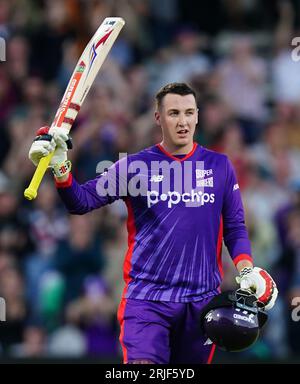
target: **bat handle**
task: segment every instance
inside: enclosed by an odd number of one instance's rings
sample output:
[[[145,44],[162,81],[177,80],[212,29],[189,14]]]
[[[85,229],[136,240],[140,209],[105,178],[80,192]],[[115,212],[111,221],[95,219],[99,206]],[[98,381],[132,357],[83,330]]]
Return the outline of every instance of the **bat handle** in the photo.
[[[32,200],[36,198],[38,189],[45,173],[48,167],[54,152],[53,152],[48,155],[40,159],[39,163],[32,178],[29,186],[24,192],[24,197],[28,200]]]

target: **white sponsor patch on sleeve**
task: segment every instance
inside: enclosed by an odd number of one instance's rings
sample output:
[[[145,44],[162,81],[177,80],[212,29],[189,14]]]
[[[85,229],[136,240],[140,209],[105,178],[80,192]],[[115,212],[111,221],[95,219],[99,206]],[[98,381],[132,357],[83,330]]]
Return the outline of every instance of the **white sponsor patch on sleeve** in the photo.
[[[212,177],[205,179],[197,180],[196,185],[197,183],[197,187],[213,187],[214,185],[213,181],[213,177]]]
[[[235,184],[233,187],[233,191],[237,190],[238,188],[239,190],[239,184]]]

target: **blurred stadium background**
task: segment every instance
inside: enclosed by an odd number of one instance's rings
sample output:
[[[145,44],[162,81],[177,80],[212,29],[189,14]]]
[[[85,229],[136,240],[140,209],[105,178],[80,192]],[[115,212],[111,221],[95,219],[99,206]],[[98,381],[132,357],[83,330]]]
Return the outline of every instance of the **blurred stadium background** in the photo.
[[[214,362],[300,362],[300,323],[292,320],[292,299],[300,295],[300,63],[292,60],[292,38],[300,35],[300,1],[248,0],[0,0],[0,36],[6,40],[6,61],[0,64],[0,296],[6,299],[6,322],[0,322],[0,361],[23,359],[82,359],[99,362],[121,362],[116,313],[123,286],[122,265],[127,243],[125,206],[117,203],[82,217],[70,217],[60,203],[50,176],[44,180],[37,201],[25,202],[22,193],[35,170],[26,156],[37,128],[50,124],[78,57],[97,27],[106,16],[122,16],[126,21],[126,25],[98,77],[79,115],[72,132],[74,147],[69,153],[76,177],[82,182],[94,177],[97,163],[102,160],[117,160],[120,152],[132,153],[160,141],[160,132],[153,122],[153,96],[160,86],[170,81],[187,81],[198,91],[200,115],[197,137],[199,143],[212,149],[226,153],[235,165],[243,196],[256,265],[269,270],[278,284],[280,295],[261,338],[252,349],[240,354],[217,353]],[[224,248],[224,288],[234,287],[234,269]]]

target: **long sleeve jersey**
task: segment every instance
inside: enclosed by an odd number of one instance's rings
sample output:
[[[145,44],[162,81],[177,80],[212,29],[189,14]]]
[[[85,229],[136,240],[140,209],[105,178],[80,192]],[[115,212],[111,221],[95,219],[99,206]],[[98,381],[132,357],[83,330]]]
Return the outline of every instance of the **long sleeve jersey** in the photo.
[[[71,214],[83,214],[111,203],[120,198],[126,203],[128,211],[128,248],[124,262],[124,278],[125,282],[124,297],[145,300],[180,302],[197,301],[218,293],[223,274],[221,257],[223,240],[235,265],[241,260],[252,260],[250,243],[244,220],[244,212],[239,187],[233,167],[226,155],[214,152],[194,143],[192,151],[186,155],[176,156],[171,155],[159,144],[145,149],[135,154],[129,155],[116,162],[96,178],[80,185],[71,174],[65,183],[57,183],[58,193]]]

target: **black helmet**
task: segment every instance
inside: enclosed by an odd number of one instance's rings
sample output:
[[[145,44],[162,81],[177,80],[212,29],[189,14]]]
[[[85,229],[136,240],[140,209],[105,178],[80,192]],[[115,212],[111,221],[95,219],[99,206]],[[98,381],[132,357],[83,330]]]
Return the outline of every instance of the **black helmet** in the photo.
[[[241,351],[250,347],[258,339],[260,330],[266,322],[268,317],[261,303],[257,301],[256,296],[249,291],[239,289],[235,291],[228,291],[214,297],[204,309],[201,315],[201,325],[204,332],[207,337],[220,348],[230,352]]]

